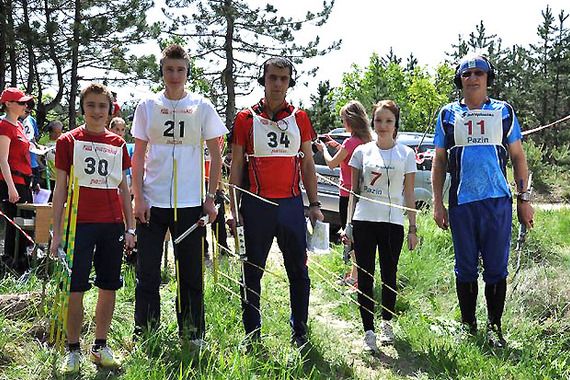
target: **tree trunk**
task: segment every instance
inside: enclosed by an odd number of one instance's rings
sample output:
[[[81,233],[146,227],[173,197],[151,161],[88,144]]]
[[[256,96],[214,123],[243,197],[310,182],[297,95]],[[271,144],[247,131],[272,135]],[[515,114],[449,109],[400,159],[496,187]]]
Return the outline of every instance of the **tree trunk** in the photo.
[[[1,11],[0,14],[0,88],[3,89],[6,87],[5,75],[6,69],[6,50],[7,46],[6,42],[7,38],[7,21],[6,12],[8,8],[7,2],[4,0],[0,0]]]
[[[12,0],[6,0],[6,5],[5,9],[7,17],[7,24],[6,35],[7,47],[9,58],[9,64],[11,73],[10,86],[15,87],[17,86],[17,62],[15,46],[14,22],[12,14],[13,10]]]
[[[70,131],[76,127],[76,112],[75,105],[78,92],[78,68],[80,36],[81,18],[81,0],[75,0],[75,9],[73,29],[73,38],[71,42],[72,46],[72,55],[71,80],[68,109],[69,119],[69,125]]]
[[[226,127],[230,130],[232,127],[236,112],[235,97],[235,83],[233,73],[234,68],[233,45],[234,22],[235,18],[234,13],[235,11],[232,5],[232,0],[225,0],[224,5],[226,9],[224,13],[226,18],[227,26],[225,38],[224,49],[226,53],[226,66],[222,73],[222,80],[225,85],[226,89],[227,98],[225,120]]]
[[[28,70],[26,84],[26,92],[30,94],[33,92],[34,76],[34,71],[35,67],[34,64],[35,58],[33,48],[34,41],[31,35],[31,30],[30,25],[28,5],[28,0],[22,0],[22,5],[24,21],[24,32],[23,41],[26,46],[26,48],[28,55]]]
[[[49,103],[45,104],[41,101],[42,92],[41,87],[41,82],[38,71],[35,69],[36,77],[36,82],[39,89],[38,92],[38,96],[40,99],[36,113],[38,125],[43,126],[48,112],[54,108],[60,103],[63,96],[64,82],[61,62],[57,53],[53,34],[53,29],[50,28],[47,34],[48,50],[50,58],[53,61],[56,71],[58,86],[58,91],[54,98]],[[44,0],[44,8],[46,24],[47,26],[53,21],[51,16],[53,11],[50,7],[48,0]]]

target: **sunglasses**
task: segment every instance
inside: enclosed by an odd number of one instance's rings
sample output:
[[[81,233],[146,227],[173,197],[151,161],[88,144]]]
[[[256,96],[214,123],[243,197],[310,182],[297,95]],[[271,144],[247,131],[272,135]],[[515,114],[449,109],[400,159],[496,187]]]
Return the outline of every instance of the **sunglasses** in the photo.
[[[483,71],[479,70],[476,70],[472,71],[467,71],[462,73],[461,76],[461,77],[466,78],[468,78],[472,76],[473,75],[480,77],[484,75],[486,73]]]

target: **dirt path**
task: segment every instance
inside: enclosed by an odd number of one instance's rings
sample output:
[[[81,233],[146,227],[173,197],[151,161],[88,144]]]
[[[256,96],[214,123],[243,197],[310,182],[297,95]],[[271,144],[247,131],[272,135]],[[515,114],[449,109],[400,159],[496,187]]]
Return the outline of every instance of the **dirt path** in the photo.
[[[538,210],[549,211],[557,211],[562,209],[566,209],[570,208],[570,204],[566,203],[536,203],[532,205],[534,206],[533,207]]]
[[[387,346],[381,347],[381,353],[375,356],[365,353],[362,348],[363,340],[363,334],[360,320],[346,320],[334,314],[334,309],[339,304],[325,300],[322,288],[312,286],[311,290],[309,310],[309,317],[310,323],[316,323],[329,334],[329,339],[336,341],[334,345],[339,347],[346,352],[345,360],[353,367],[357,379],[382,379],[396,375],[404,376],[417,372],[417,368],[402,360],[398,352],[394,346]],[[274,240],[268,259],[268,267],[282,267],[283,256]],[[312,284],[325,282],[316,275],[311,275]],[[351,297],[356,300],[355,295],[337,293],[339,297]],[[329,275],[322,273],[324,277],[334,283],[335,279],[328,279]],[[355,303],[351,302],[351,307],[358,308]],[[310,272],[314,268],[309,261]]]

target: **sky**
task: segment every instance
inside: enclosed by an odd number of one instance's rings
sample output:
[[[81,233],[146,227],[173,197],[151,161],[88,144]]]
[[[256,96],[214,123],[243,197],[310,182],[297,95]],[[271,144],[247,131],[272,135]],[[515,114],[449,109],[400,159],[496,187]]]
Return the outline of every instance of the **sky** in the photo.
[[[324,46],[332,41],[342,38],[341,48],[323,57],[314,58],[297,68],[299,72],[310,67],[320,66],[315,78],[300,77],[298,82],[308,82],[308,86],[299,85],[289,90],[288,99],[298,104],[301,100],[306,107],[310,105],[310,95],[316,93],[317,86],[320,81],[329,80],[333,87],[339,84],[343,73],[349,71],[353,63],[366,67],[372,53],[376,52],[382,56],[386,55],[392,46],[395,54],[405,60],[412,52],[420,64],[431,69],[446,58],[445,52],[452,50],[451,45],[457,42],[460,34],[466,39],[482,19],[488,35],[495,34],[502,39],[504,48],[517,44],[526,46],[537,41],[537,27],[543,22],[541,13],[549,4],[555,17],[563,10],[570,14],[570,3],[566,0],[537,1],[533,0],[479,0],[470,2],[445,0],[418,1],[406,0],[387,1],[379,0],[337,0],[328,22],[323,27],[303,29],[300,40],[312,38],[318,33]],[[321,8],[322,0],[276,0],[270,2],[285,16],[304,15],[308,10],[317,11]],[[251,95],[236,99],[238,107],[246,107],[263,96],[263,87],[257,86]],[[263,6],[268,0],[244,0],[253,6]],[[133,92],[138,95],[145,90],[139,88]],[[150,12],[150,22],[158,13]]]

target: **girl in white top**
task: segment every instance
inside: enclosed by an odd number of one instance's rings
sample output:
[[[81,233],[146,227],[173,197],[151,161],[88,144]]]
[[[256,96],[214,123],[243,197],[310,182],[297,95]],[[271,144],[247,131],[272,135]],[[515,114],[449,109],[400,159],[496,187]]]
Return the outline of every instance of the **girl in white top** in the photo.
[[[404,238],[404,211],[398,207],[404,205],[409,208],[415,208],[414,189],[414,179],[416,170],[415,155],[412,149],[396,142],[400,110],[392,100],[384,100],[377,103],[372,110],[373,119],[372,124],[379,139],[357,147],[349,163],[352,169],[352,190],[363,197],[355,200],[356,205],[352,219],[354,247],[358,268],[359,288],[361,292],[358,296],[361,316],[365,333],[364,346],[365,351],[378,351],[374,329],[374,318],[373,287],[376,249],[378,248],[382,285],[382,306],[381,343],[391,343],[394,339],[390,322],[395,312],[397,266]],[[409,221],[408,242],[408,249],[414,249],[418,241],[416,234],[415,212],[406,212]]]

